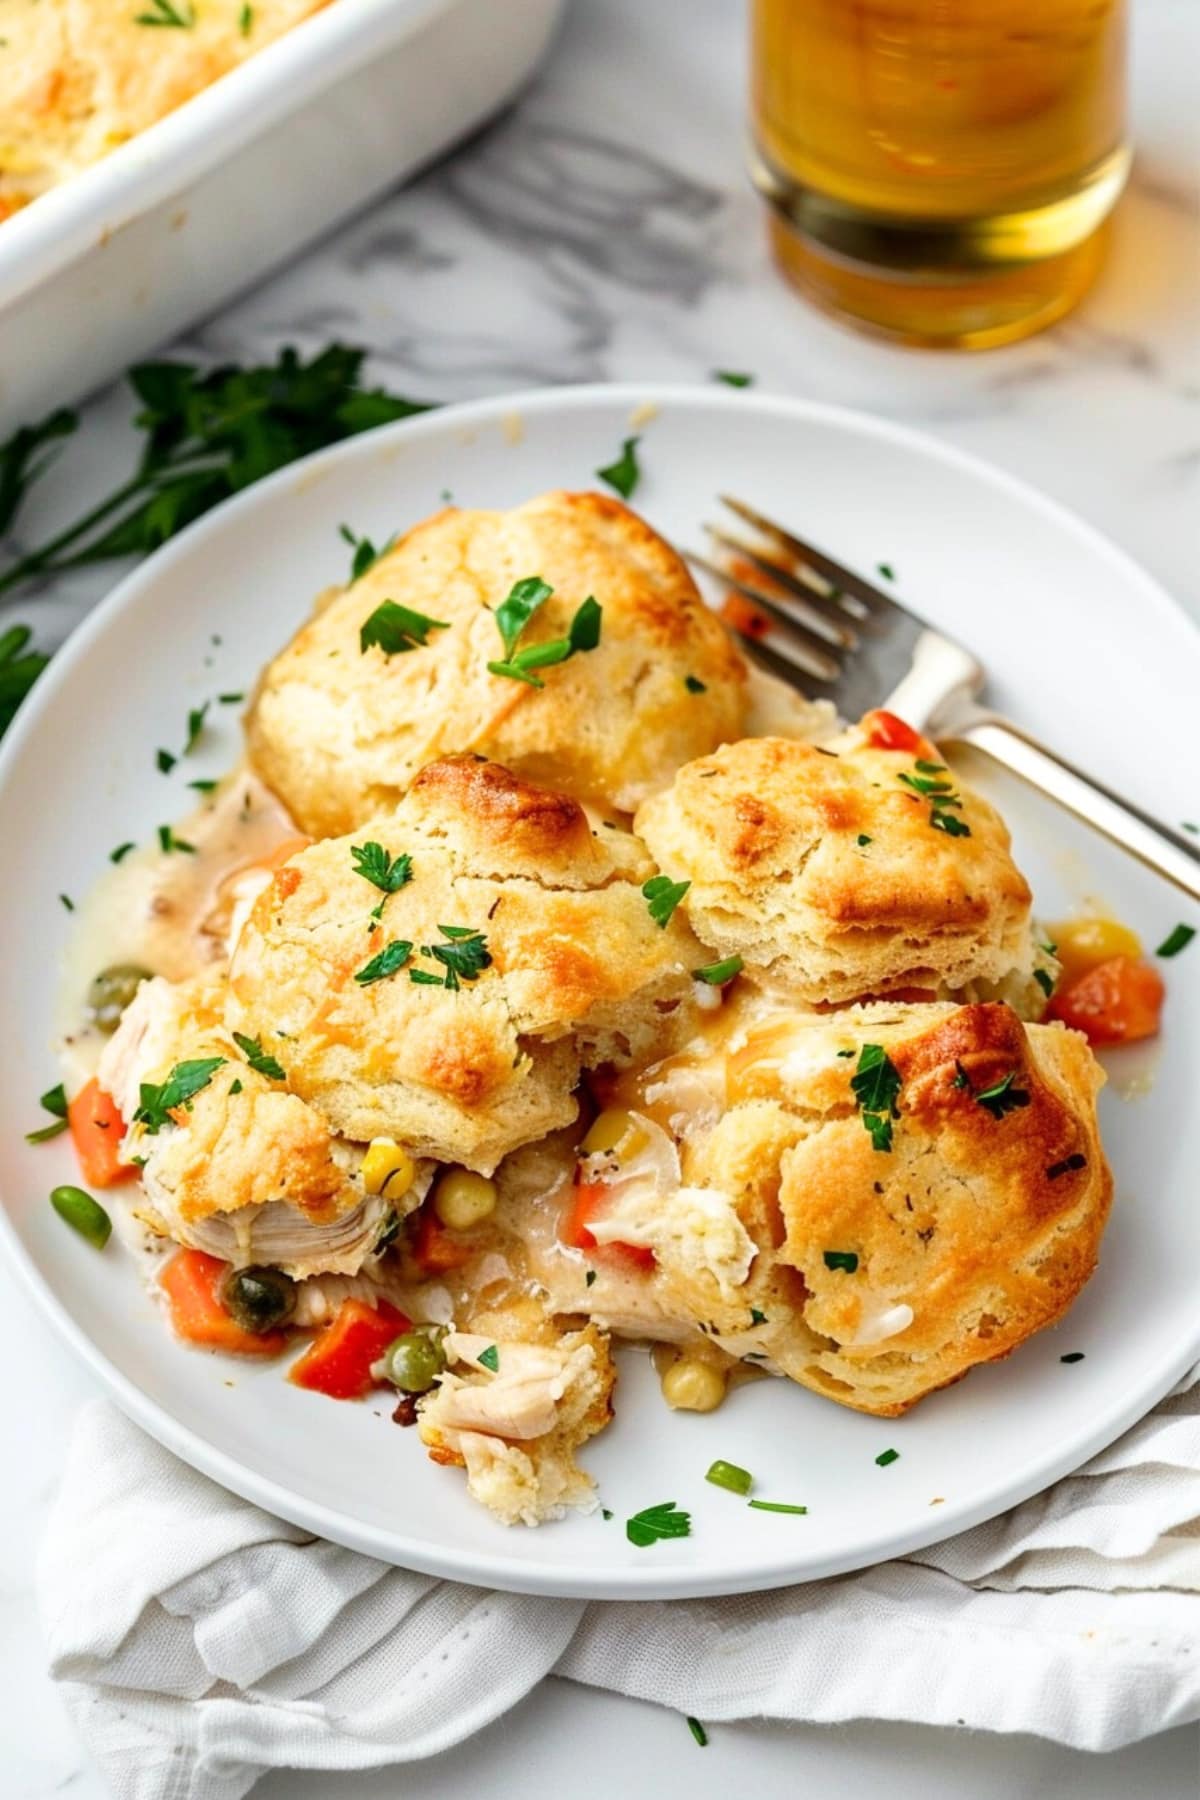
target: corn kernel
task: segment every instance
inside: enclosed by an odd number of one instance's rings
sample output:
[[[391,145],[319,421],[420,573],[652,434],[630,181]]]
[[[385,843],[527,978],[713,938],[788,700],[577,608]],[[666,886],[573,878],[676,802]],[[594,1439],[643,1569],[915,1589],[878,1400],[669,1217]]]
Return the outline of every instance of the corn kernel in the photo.
[[[584,1154],[612,1154],[628,1158],[645,1146],[647,1139],[639,1121],[628,1110],[611,1108],[602,1111],[593,1122],[582,1142],[581,1149]]]
[[[661,1379],[661,1389],[668,1406],[675,1410],[684,1410],[705,1413],[715,1410],[723,1401],[726,1391],[726,1376],[709,1362],[684,1355],[669,1367]]]
[[[497,1199],[496,1185],[492,1180],[477,1173],[461,1169],[452,1169],[442,1176],[434,1195],[434,1209],[441,1223],[451,1230],[467,1230],[480,1223],[494,1212]]]
[[[412,1157],[392,1139],[378,1138],[372,1141],[363,1158],[361,1172],[364,1189],[368,1195],[387,1195],[393,1199],[399,1199],[411,1186],[415,1176],[415,1167]]]

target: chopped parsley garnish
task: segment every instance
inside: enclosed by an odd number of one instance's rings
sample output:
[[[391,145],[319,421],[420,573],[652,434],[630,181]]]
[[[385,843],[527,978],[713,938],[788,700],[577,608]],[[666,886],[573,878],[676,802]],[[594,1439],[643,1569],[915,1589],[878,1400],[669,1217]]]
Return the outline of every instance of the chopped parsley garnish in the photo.
[[[133,841],[127,841],[114,848],[109,859],[113,864],[119,864],[136,846]]]
[[[755,377],[750,373],[718,369],[713,371],[714,379],[734,388],[745,389],[753,384]]]
[[[893,1448],[889,1448],[878,1455],[875,1459],[877,1466],[884,1467],[888,1466],[898,1460],[900,1453]]]
[[[738,954],[723,960],[692,971],[693,978],[711,986],[721,986],[733,979],[743,968],[743,960]]]
[[[230,1096],[240,1094],[243,1090],[243,1084],[239,1076],[232,1082],[228,1091]]]
[[[1155,953],[1159,958],[1171,958],[1178,954],[1190,944],[1196,934],[1193,927],[1180,923],[1175,926],[1164,941],[1159,945]]]
[[[601,1508],[601,1516],[606,1521],[611,1521],[614,1516],[613,1512],[609,1509],[605,1508]]]
[[[684,678],[684,684],[687,691],[694,695],[702,694],[707,691],[707,685],[689,672]]]
[[[779,1503],[752,1499],[748,1501],[748,1506],[753,1509],[772,1513],[798,1515],[806,1515],[808,1511],[807,1506],[787,1503]]]
[[[171,1112],[186,1106],[208,1085],[217,1069],[224,1065],[227,1059],[221,1056],[178,1062],[171,1071],[166,1081],[158,1085],[142,1083],[140,1087],[140,1103],[133,1116],[135,1122],[142,1124],[149,1135],[156,1135],[163,1125],[171,1123]]]
[[[596,1273],[595,1269],[590,1268],[586,1271],[585,1278],[585,1286],[589,1288],[593,1285],[596,1279]]]
[[[175,766],[178,759],[170,752],[160,747],[156,752],[156,766],[159,772],[169,774]]]
[[[157,827],[158,842],[163,853],[179,852],[190,854],[196,854],[196,847],[191,843],[176,836],[170,824]]]
[[[643,885],[641,891],[647,902],[651,918],[661,928],[665,929],[680,902],[690,889],[691,880],[675,883],[663,874],[648,879]]]
[[[188,714],[187,725],[187,733],[182,754],[190,753],[202,734],[211,703],[207,701],[196,708],[191,709]]]
[[[500,1359],[498,1345],[492,1344],[480,1352],[476,1360],[483,1367],[494,1373],[498,1372]]]
[[[826,1269],[833,1271],[842,1271],[852,1274],[857,1271],[859,1264],[859,1258],[856,1252],[828,1251],[823,1252],[823,1259]]]
[[[902,1081],[899,1072],[881,1046],[867,1043],[861,1049],[855,1074],[851,1078],[850,1085],[875,1151],[889,1152],[892,1148],[893,1128],[892,1121],[900,1116],[896,1102]]]
[[[1066,1364],[1073,1364],[1085,1360],[1085,1353],[1081,1352],[1071,1352],[1060,1355],[1060,1362]]]
[[[518,647],[520,637],[535,613],[555,591],[538,576],[531,576],[516,582],[507,597],[493,611],[505,652],[503,659],[488,662],[489,673],[517,680],[539,689],[545,686],[536,670],[563,663],[576,653],[585,653],[597,648],[601,635],[602,609],[594,597],[588,595],[575,612],[566,637]]]
[[[961,1061],[956,1060],[955,1067],[956,1072],[952,1084],[956,1090],[969,1091],[971,1086],[970,1079]]]
[[[704,1727],[695,1717],[688,1715],[685,1719],[690,1732],[699,1747],[707,1747],[709,1740]]]
[[[896,578],[893,567],[889,563],[881,562],[876,565],[877,571],[883,578],[893,582]]]
[[[1014,1086],[1015,1071],[1011,1071],[987,1089],[975,1093],[973,1097],[977,1103],[987,1109],[996,1120],[1002,1119],[1007,1113],[1030,1105],[1030,1096],[1027,1091]]]
[[[135,22],[143,26],[191,29],[195,23],[195,13],[189,0],[177,0],[177,4],[169,0],[150,0],[151,11],[135,15]]]
[[[442,977],[416,968],[410,971],[410,979],[421,984],[442,986],[451,991],[458,991],[461,981],[474,981],[493,962],[484,935],[472,928],[439,924],[438,928],[448,941],[442,944],[421,946],[420,953],[438,962],[446,972]]]
[[[935,829],[953,837],[971,836],[970,827],[954,815],[962,806],[961,799],[955,790],[953,782],[944,778],[948,773],[946,766],[919,759],[915,763],[916,774],[901,771],[897,778],[916,794],[930,801],[931,809],[929,824]]]
[[[204,795],[210,795],[216,790],[219,784],[217,780],[208,778],[191,780],[187,785],[190,789]]]
[[[710,1466],[706,1473],[705,1479],[712,1484],[742,1496],[748,1495],[753,1483],[753,1477],[749,1471],[723,1459],[717,1459]]]
[[[344,522],[339,528],[341,537],[352,547],[353,552],[349,585],[353,585],[370,569],[379,558],[385,555],[394,547],[396,540],[395,533],[383,544],[378,549],[369,538],[357,536]]]
[[[1038,968],[1033,971],[1034,978],[1045,996],[1049,998],[1053,994],[1055,985],[1054,980],[1048,970]]]
[[[852,1058],[855,1054],[854,1050],[850,1048],[840,1049],[835,1053],[838,1058]]]
[[[1085,1155],[1077,1152],[1049,1166],[1046,1170],[1047,1180],[1054,1181],[1069,1173],[1078,1171],[1086,1167],[1087,1160]]]
[[[26,1134],[26,1141],[32,1144],[50,1140],[56,1137],[68,1128],[67,1110],[68,1106],[64,1086],[60,1083],[40,1096],[39,1105],[52,1116],[52,1123]]]
[[[374,957],[355,973],[354,980],[361,986],[370,985],[397,973],[410,959],[413,949],[412,941],[392,940]]]
[[[406,653],[427,645],[430,631],[450,628],[448,622],[438,621],[391,600],[384,600],[369,616],[360,628],[360,649],[364,654],[370,647],[379,647],[386,657]]]
[[[411,879],[412,869],[411,855],[402,852],[392,859],[385,848],[375,841],[369,841],[361,846],[352,846],[350,852],[356,872],[387,896],[397,891]]]
[[[74,902],[70,896],[64,892],[61,892],[58,897],[65,910],[72,913],[75,909]]]
[[[621,455],[611,464],[596,470],[596,475],[627,501],[631,497],[640,480],[641,473],[636,454],[639,438],[635,436],[623,440]]]
[[[1181,821],[1182,829],[1193,835],[1200,835],[1200,826],[1191,821]]]
[[[218,695],[218,700],[221,705],[236,705],[241,703],[245,698],[244,692],[226,692]]]
[[[752,1306],[750,1314],[752,1325],[759,1325],[767,1323],[767,1315],[760,1309]]]
[[[234,1041],[245,1056],[250,1067],[255,1071],[271,1079],[281,1081],[286,1079],[286,1074],[279,1061],[264,1051],[260,1037],[251,1038],[234,1030],[232,1034]]]
[[[242,5],[239,13],[238,24],[240,33],[244,38],[250,35],[253,25],[253,7],[248,3]]]
[[[677,1509],[673,1500],[645,1509],[626,1520],[626,1533],[628,1540],[637,1547],[646,1547],[661,1539],[683,1538],[690,1535],[691,1522],[689,1513]]]
[[[859,834],[856,841],[859,847],[864,847],[870,844],[873,840],[871,836],[867,834]]]

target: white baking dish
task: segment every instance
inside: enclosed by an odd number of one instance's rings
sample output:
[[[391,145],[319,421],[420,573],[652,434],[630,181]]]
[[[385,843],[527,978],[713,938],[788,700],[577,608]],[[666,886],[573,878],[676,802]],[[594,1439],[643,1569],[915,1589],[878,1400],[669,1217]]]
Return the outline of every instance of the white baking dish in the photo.
[[[208,313],[364,202],[388,188],[482,121],[512,95],[540,57],[566,0],[338,0],[118,150],[0,224],[0,436],[60,403],[71,402]]]

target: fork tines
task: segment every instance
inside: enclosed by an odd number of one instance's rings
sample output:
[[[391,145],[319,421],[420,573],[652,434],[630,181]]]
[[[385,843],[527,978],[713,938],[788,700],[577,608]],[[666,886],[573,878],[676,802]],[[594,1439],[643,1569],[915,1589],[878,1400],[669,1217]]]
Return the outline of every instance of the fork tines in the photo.
[[[733,628],[756,656],[793,683],[798,672],[824,687],[836,686],[843,674],[843,661],[860,649],[863,632],[871,636],[886,616],[896,610],[894,601],[855,573],[743,502],[722,494],[721,502],[756,534],[752,539],[719,523],[704,526],[714,548],[711,556],[687,550],[688,560],[749,602],[762,622],[757,630],[751,621],[731,620]]]

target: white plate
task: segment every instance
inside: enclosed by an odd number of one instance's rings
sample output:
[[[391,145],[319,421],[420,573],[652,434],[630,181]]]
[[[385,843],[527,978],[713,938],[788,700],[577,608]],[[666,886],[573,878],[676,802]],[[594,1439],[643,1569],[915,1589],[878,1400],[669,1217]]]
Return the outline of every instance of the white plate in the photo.
[[[51,1213],[46,1191],[75,1172],[67,1145],[25,1146],[40,1091],[55,1079],[49,1024],[56,970],[70,921],[54,896],[84,891],[115,846],[185,809],[184,779],[218,771],[238,753],[237,721],[226,711],[209,752],[165,778],[154,770],[154,747],[177,740],[187,708],[216,691],[244,688],[304,615],[317,588],[345,575],[341,520],[378,540],[434,509],[446,489],[462,504],[511,505],[547,487],[589,485],[648,402],[637,504],[676,541],[694,541],[714,489],[732,488],[866,570],[885,560],[932,620],[971,642],[994,673],[995,698],[1116,785],[1175,821],[1200,812],[1193,730],[1200,658],[1193,629],[1147,578],[1098,536],[1019,485],[933,442],[852,414],[739,392],[593,387],[465,406],[353,440],[260,485],[186,533],[126,580],[79,631],[39,685],[0,754],[0,832],[10,871],[0,896],[3,1190],[0,1240],[47,1313],[128,1413],[178,1454],[232,1489],[313,1531],[399,1564],[515,1590],[611,1597],[687,1596],[772,1586],[892,1558],[993,1515],[1082,1463],[1150,1406],[1200,1354],[1200,1141],[1194,1077],[1200,1062],[1200,943],[1170,965],[1166,1033],[1155,1047],[1111,1055],[1103,1122],[1118,1193],[1099,1272],[1063,1325],[893,1422],[871,1420],[777,1381],[750,1385],[708,1418],[668,1414],[644,1354],[624,1351],[616,1422],[585,1454],[612,1522],[597,1514],[534,1530],[505,1530],[468,1499],[460,1475],[428,1463],[414,1432],[392,1426],[383,1403],[337,1404],[288,1386],[279,1367],[257,1368],[180,1347],[115,1244],[100,1256]],[[1155,945],[1187,910],[1173,892],[1080,834],[1016,784],[986,782],[1007,812],[1046,918],[1096,893]],[[762,1496],[807,1504],[807,1517],[758,1514],[703,1480],[717,1455],[751,1468]],[[637,1550],[622,1530],[629,1513],[669,1498],[693,1512],[692,1537]],[[901,1459],[881,1469],[874,1458],[892,1446]]]

